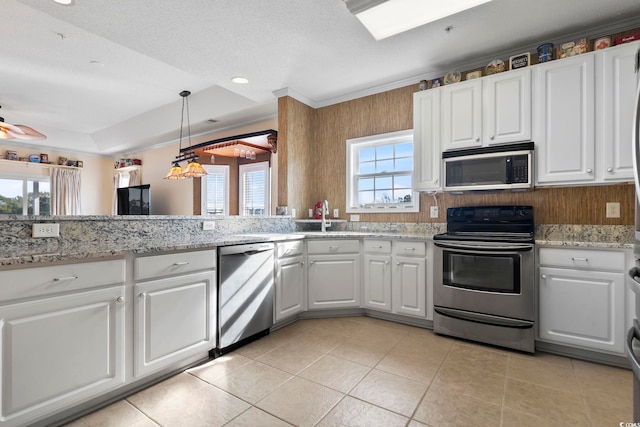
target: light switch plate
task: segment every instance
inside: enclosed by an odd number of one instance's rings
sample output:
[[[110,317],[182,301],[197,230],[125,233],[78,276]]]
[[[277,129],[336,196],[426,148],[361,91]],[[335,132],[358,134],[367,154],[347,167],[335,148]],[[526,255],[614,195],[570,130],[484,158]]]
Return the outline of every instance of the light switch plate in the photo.
[[[334,218],[338,218],[339,216],[339,210],[338,208],[334,208],[333,211],[333,216]]]
[[[59,237],[59,223],[36,223],[32,225],[32,237],[36,238],[55,237]]]
[[[439,210],[438,206],[431,206],[430,209],[430,217],[433,218],[438,218],[439,214]]]

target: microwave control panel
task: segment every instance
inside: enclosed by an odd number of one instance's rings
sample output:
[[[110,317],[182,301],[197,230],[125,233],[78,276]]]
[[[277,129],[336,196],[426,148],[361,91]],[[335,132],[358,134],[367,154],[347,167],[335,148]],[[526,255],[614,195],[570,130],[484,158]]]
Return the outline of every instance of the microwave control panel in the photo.
[[[527,183],[529,180],[529,174],[528,165],[529,167],[528,155],[517,155],[512,157],[512,183]]]

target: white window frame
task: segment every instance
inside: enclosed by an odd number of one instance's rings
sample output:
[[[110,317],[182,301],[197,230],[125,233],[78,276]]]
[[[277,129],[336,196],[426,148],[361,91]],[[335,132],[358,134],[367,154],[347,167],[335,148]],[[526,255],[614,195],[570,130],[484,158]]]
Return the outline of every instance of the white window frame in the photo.
[[[364,148],[386,145],[403,142],[411,141],[415,144],[413,138],[413,129],[387,133],[358,138],[348,139],[346,142],[346,213],[396,213],[419,212],[419,194],[414,190],[416,161],[415,160],[415,145],[414,146],[414,154],[413,169],[411,172],[411,177],[412,199],[410,203],[395,203],[375,204],[364,206],[358,204],[357,184],[359,160],[358,157],[358,150]]]
[[[205,170],[209,173],[219,173],[223,174],[225,192],[223,204],[223,211],[222,215],[229,215],[229,198],[230,188],[229,183],[230,169],[230,165],[202,165]],[[206,195],[208,194],[207,189],[207,179],[203,177],[201,180],[201,215],[205,216],[214,215],[214,214],[207,214],[207,200]]]
[[[9,172],[0,172],[0,179],[9,179],[11,180],[22,181],[23,199],[23,203],[22,208],[23,210],[22,215],[28,215],[28,181],[48,182],[51,187],[51,181],[50,176],[46,175],[30,174],[17,173]],[[34,206],[34,211],[38,210],[37,214],[34,212],[33,215],[45,215],[39,212],[39,203],[36,205],[38,206]],[[51,196],[51,188],[50,190],[50,198]],[[50,211],[47,215],[51,215]]]
[[[264,171],[265,175],[265,215],[270,215],[271,210],[270,205],[271,205],[270,174],[270,166],[268,161],[263,162],[244,164],[239,165],[238,172],[238,179],[239,183],[238,187],[239,213],[240,216],[248,216],[244,214],[244,182],[243,177],[244,173],[258,171]]]

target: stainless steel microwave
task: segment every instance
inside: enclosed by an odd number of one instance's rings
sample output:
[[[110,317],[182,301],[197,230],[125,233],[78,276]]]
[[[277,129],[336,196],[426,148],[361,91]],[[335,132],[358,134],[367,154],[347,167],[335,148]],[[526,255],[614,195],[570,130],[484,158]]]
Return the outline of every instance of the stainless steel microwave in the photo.
[[[533,176],[534,142],[521,143],[447,152],[442,153],[444,174],[444,191],[452,192],[503,190],[521,191],[533,188],[534,181]]]

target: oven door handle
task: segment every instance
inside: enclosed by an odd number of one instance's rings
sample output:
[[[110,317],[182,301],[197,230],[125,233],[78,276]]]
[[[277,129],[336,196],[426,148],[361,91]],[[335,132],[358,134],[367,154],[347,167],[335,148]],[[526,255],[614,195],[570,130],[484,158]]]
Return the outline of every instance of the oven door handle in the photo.
[[[636,378],[640,378],[640,362],[635,354],[633,350],[633,339],[640,340],[640,332],[638,329],[638,325],[636,320],[633,325],[629,330],[627,334],[626,345],[626,352],[628,356],[632,370],[634,373]]]
[[[453,249],[460,249],[476,251],[498,251],[503,252],[510,251],[525,252],[533,250],[533,245],[529,244],[498,245],[478,245],[459,243],[443,242],[441,241],[437,241],[433,243],[439,247]]]

